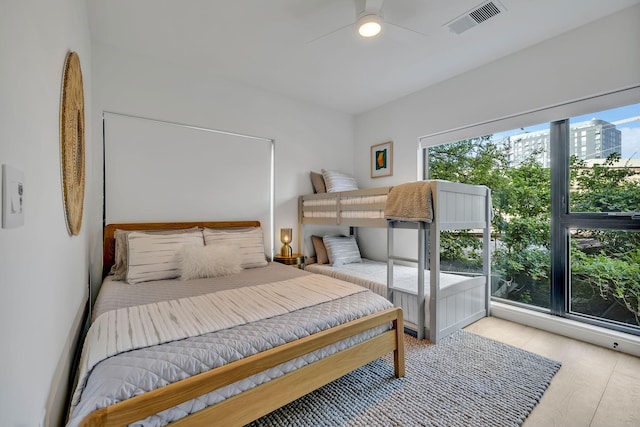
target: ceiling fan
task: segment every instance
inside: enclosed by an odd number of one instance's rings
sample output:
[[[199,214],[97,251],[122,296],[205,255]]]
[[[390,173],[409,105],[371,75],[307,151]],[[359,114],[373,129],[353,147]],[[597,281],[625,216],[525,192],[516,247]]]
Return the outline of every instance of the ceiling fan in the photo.
[[[423,33],[385,20],[383,13],[383,6],[384,0],[354,0],[356,15],[356,21],[348,24],[321,35],[307,42],[312,43],[316,41],[329,36],[337,32],[353,27],[360,36],[364,38],[372,38],[377,36],[389,27],[391,27],[416,34],[426,37],[427,35]]]

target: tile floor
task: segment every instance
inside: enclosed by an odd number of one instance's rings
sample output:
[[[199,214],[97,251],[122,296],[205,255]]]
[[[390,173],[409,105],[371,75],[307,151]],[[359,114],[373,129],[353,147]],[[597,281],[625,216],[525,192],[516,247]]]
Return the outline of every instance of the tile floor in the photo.
[[[465,329],[471,332],[531,351],[549,358],[562,362],[562,367],[554,377],[547,391],[524,423],[524,427],[550,427],[554,426],[571,427],[599,427],[640,426],[640,358],[629,355],[494,317],[487,317],[476,322]]]

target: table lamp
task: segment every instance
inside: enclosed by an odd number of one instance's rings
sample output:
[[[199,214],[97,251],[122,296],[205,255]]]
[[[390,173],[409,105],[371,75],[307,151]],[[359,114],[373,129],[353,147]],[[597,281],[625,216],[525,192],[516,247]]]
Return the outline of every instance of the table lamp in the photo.
[[[293,253],[290,244],[292,240],[292,228],[281,228],[281,241],[283,245],[281,249],[281,256],[291,257]]]

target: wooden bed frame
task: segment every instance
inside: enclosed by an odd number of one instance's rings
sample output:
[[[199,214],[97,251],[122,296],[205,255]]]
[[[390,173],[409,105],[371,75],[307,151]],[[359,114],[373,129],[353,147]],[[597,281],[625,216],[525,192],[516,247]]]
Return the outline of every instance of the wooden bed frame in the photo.
[[[402,309],[390,308],[251,356],[92,412],[80,422],[80,427],[109,426],[120,426],[132,423],[263,371],[326,346],[356,335],[377,326],[392,323],[392,329],[365,341],[277,378],[192,414],[171,424],[173,426],[195,426],[210,425],[241,426],[259,418],[332,381],[386,354],[393,352],[395,377],[405,376],[404,353],[404,331]],[[116,229],[137,230],[166,230],[188,228],[195,226],[217,228],[260,226],[258,221],[227,221],[220,222],[139,223],[113,224],[106,226],[104,232],[104,270],[108,272],[114,260],[114,233]]]

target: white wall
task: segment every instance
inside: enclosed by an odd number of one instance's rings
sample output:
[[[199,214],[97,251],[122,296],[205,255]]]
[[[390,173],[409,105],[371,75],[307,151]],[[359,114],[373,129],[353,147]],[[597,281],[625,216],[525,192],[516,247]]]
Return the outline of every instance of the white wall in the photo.
[[[69,50],[78,52],[84,77],[86,135],[91,136],[91,55],[86,8],[83,0],[23,0],[1,2],[0,19],[0,163],[10,165],[24,172],[24,227],[0,230],[0,336],[0,426],[36,426],[41,422],[42,412],[46,406],[51,425],[58,425],[65,412],[66,389],[75,336],[79,326],[86,297],[89,248],[88,219],[91,215],[93,195],[90,185],[85,195],[84,220],[80,235],[71,237],[67,230],[63,206],[60,160],[59,119],[61,81],[65,57]],[[92,146],[87,143],[86,158],[90,165]],[[88,166],[87,177],[91,182],[94,171]]]
[[[356,117],[355,138],[356,178],[363,187],[372,187],[416,180],[418,139],[422,136],[498,119],[512,114],[525,112],[640,84],[640,49],[638,45],[640,38],[640,6],[635,6],[572,31],[400,99]],[[387,178],[370,179],[368,162],[370,145],[389,140],[394,140],[394,176]],[[368,230],[360,234],[363,250],[370,258],[385,259],[386,246],[378,244],[384,237],[379,230]],[[494,128],[490,124],[470,135],[460,131],[453,140],[442,139],[437,142],[446,142],[508,129]],[[555,120],[563,117],[546,117],[538,115],[535,120]],[[603,102],[599,109],[592,103],[593,111],[611,108]],[[517,127],[533,124],[522,122],[512,126]],[[591,111],[574,112],[583,115]],[[432,138],[431,142],[436,143],[438,138]]]
[[[105,112],[105,173],[106,177],[105,217],[107,223],[153,221],[165,221],[177,218],[194,221],[212,217],[214,213],[218,219],[259,220],[268,231],[271,221],[270,209],[273,141],[266,139],[243,137],[148,120],[137,117],[121,116]]]
[[[275,231],[278,237],[280,227],[294,227],[294,251],[297,250],[297,195],[312,192],[309,171],[328,167],[353,174],[353,116],[307,104],[256,88],[221,79],[195,70],[120,51],[99,43],[93,43],[94,68],[94,119],[98,124],[103,111],[117,112],[274,139],[276,155]],[[95,168],[101,168],[101,130],[96,126],[94,132]],[[101,188],[101,177],[96,177],[94,188]],[[216,211],[211,211],[209,220],[230,218],[216,218]],[[277,252],[281,245],[277,236],[274,246]],[[189,206],[185,206],[185,217],[189,216]],[[246,195],[236,194],[237,201]],[[245,212],[239,212],[239,216],[246,217]],[[229,159],[239,162],[243,159]]]

